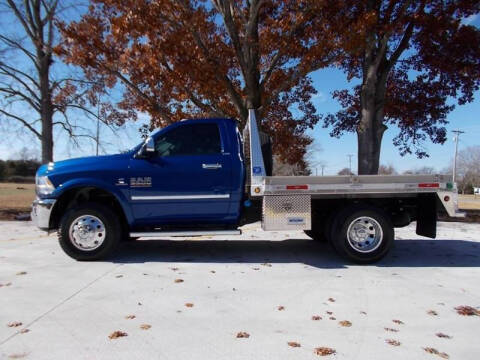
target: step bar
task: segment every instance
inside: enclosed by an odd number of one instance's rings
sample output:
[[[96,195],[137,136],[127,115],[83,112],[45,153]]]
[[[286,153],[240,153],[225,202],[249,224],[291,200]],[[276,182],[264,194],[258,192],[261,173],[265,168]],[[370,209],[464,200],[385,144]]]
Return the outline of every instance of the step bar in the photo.
[[[130,233],[130,237],[147,237],[152,238],[167,237],[182,236],[180,237],[197,236],[230,235],[241,235],[241,230],[206,230],[204,231],[166,231],[144,232],[134,232]]]

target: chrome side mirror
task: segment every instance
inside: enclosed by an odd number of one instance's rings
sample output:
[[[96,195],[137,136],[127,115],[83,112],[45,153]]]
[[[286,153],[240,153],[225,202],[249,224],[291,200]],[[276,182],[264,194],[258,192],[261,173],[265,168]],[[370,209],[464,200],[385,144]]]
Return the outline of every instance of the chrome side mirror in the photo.
[[[154,140],[152,137],[148,137],[145,144],[145,150],[146,154],[151,154],[155,153],[155,145]]]

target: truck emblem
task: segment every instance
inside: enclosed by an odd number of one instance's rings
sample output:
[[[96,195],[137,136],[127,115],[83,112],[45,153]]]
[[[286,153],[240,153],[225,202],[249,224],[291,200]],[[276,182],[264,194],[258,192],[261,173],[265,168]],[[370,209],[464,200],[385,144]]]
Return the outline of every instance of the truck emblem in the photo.
[[[132,177],[134,178],[130,178],[130,186],[133,187],[151,187],[152,185],[152,181],[151,177]]]
[[[261,174],[262,170],[261,167],[256,166],[254,167],[253,168],[253,173],[256,174]]]
[[[125,179],[123,178],[119,178],[116,183],[116,185],[128,185],[125,181]]]

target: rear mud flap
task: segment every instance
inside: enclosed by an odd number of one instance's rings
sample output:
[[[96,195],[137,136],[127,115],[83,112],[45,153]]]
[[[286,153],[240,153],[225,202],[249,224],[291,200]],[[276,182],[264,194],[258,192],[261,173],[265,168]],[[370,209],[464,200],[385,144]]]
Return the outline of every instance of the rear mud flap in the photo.
[[[437,218],[437,201],[436,194],[419,194],[417,200],[417,217],[416,234],[427,237],[432,238],[436,238]]]

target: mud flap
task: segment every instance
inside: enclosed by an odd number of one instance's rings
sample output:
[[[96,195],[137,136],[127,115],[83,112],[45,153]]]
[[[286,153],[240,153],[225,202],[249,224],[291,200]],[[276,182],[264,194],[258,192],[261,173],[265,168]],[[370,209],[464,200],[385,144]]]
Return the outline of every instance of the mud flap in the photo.
[[[427,237],[432,238],[436,238],[437,216],[437,203],[436,194],[419,194],[417,200],[417,217],[416,234]]]

